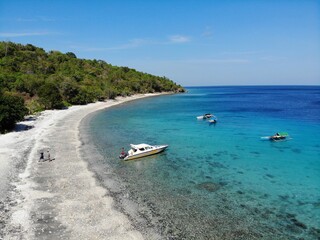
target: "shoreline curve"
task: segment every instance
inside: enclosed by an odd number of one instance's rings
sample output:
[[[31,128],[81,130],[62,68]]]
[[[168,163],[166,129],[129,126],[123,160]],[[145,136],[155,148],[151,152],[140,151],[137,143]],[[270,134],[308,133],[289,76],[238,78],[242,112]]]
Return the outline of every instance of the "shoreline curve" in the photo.
[[[37,119],[19,123],[27,126],[28,130],[9,133],[4,135],[0,135],[0,181],[0,188],[4,194],[0,199],[0,220],[5,224],[0,224],[0,238],[9,239],[101,239],[144,239],[145,237],[140,231],[134,228],[127,216],[113,207],[114,199],[108,194],[108,190],[102,187],[96,180],[93,173],[89,170],[87,162],[81,158],[81,143],[79,133],[79,128],[81,120],[90,114],[100,110],[131,101],[144,98],[162,95],[171,93],[157,93],[155,94],[141,94],[128,97],[120,97],[115,100],[108,100],[104,102],[98,102],[82,106],[73,106],[66,110],[49,110],[42,112]],[[45,155],[49,149],[52,161],[39,161],[40,151],[45,151]]]

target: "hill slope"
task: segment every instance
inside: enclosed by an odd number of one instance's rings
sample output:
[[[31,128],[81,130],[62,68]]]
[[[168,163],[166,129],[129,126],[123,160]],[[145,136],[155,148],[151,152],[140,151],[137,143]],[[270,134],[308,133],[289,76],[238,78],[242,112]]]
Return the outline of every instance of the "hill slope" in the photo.
[[[182,87],[165,77],[160,77],[138,71],[125,67],[113,66],[101,60],[94,60],[78,59],[74,53],[70,52],[64,54],[58,51],[51,51],[47,52],[43,49],[29,44],[25,45],[9,42],[0,42],[0,104],[3,102],[1,99],[10,97],[23,97],[25,105],[30,113],[47,109],[60,108],[74,104],[85,104],[99,100],[113,98],[119,95],[126,96],[138,93],[145,93],[169,91],[180,92],[185,91]],[[0,107],[0,122],[4,115],[2,108]]]

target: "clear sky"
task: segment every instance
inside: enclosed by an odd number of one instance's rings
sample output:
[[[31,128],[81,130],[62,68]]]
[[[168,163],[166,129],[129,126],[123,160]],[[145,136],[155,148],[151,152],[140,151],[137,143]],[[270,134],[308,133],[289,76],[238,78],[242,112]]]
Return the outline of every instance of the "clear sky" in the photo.
[[[125,66],[160,76],[165,76],[184,86],[207,85],[244,85],[297,84],[320,85],[320,0],[112,0],[0,0],[0,41],[10,41],[25,44],[29,43],[50,50],[58,50],[62,52],[73,52],[80,58],[101,59],[114,65]]]

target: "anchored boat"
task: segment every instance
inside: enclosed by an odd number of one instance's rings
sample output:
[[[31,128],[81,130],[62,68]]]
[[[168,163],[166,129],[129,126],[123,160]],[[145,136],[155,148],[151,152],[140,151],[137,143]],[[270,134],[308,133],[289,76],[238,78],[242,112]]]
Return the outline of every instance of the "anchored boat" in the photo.
[[[208,120],[209,124],[216,124],[217,122],[217,118],[213,118],[215,119],[210,119]]]
[[[200,120],[209,119],[214,116],[214,115],[210,113],[207,113],[201,116],[198,116],[197,119]]]
[[[211,125],[212,124],[216,124],[218,120],[218,118],[217,117],[213,115],[212,118],[213,119],[208,119],[209,124]]]
[[[168,146],[169,145],[156,145],[154,146],[142,143],[143,144],[133,145],[135,144],[130,144],[131,148],[128,152],[129,153],[125,153],[123,150],[119,157],[121,159],[126,160],[130,160],[144,157],[156,154],[161,152],[165,150]]]
[[[289,136],[290,135],[286,132],[281,132],[274,134],[275,135],[265,137],[261,137],[261,139],[269,140],[273,141],[286,140]]]

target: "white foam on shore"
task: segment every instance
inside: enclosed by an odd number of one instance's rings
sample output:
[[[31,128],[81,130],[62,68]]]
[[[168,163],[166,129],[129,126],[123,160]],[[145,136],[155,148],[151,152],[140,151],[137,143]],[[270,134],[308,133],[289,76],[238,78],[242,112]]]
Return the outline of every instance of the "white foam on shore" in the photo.
[[[7,239],[32,239],[36,237],[36,228],[35,223],[38,212],[39,200],[45,200],[61,225],[67,229],[58,236],[70,239],[143,239],[142,234],[134,228],[126,216],[113,208],[113,200],[108,194],[107,190],[98,185],[92,173],[88,170],[87,163],[80,158],[79,148],[81,143],[79,139],[79,122],[89,113],[125,102],[159,94],[145,94],[90,104],[83,106],[74,106],[66,110],[50,110],[42,112],[38,118],[34,121],[22,122],[25,124],[34,127],[28,130],[0,135],[0,171],[4,180],[11,170],[8,164],[15,159],[22,159],[28,157],[25,171],[19,175],[19,179],[15,184],[16,188],[22,197],[14,208],[11,216],[11,220],[7,227]],[[39,152],[44,149],[50,149],[51,155],[56,160],[38,163]],[[55,205],[51,205],[54,200]]]

